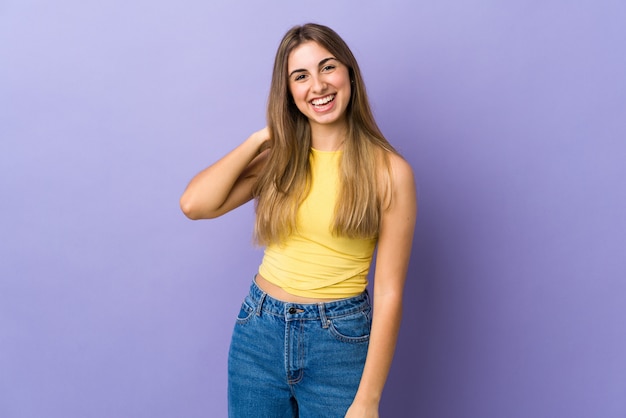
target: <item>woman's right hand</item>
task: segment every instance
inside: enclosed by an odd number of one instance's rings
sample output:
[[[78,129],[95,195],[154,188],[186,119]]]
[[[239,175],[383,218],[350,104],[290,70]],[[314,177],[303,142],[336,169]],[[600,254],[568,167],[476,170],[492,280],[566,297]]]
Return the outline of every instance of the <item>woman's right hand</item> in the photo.
[[[258,152],[259,154],[266,150],[266,149],[271,148],[271,140],[270,131],[268,127],[267,126],[262,129],[253,133],[252,136],[256,136],[256,137],[260,142],[259,150]]]
[[[196,175],[188,185],[180,200],[180,206],[185,215],[191,219],[207,219],[217,217],[251,200],[253,196],[252,192],[258,175],[264,166],[268,156],[262,152],[271,146],[270,130],[266,127],[253,133],[242,143],[238,147],[216,162]]]

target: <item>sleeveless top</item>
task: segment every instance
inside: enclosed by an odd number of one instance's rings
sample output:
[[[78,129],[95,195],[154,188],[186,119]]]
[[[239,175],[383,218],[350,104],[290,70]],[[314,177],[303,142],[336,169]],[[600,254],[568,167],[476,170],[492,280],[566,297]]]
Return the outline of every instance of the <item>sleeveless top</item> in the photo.
[[[258,272],[267,280],[293,295],[315,298],[344,298],[356,296],[364,291],[367,284],[367,277],[377,239],[373,238],[365,239],[333,235],[332,228],[336,198],[339,184],[339,163],[343,152],[339,151],[328,152],[312,149],[310,156],[312,180],[310,191],[298,210],[295,231],[282,244],[270,244],[265,249],[263,260]]]

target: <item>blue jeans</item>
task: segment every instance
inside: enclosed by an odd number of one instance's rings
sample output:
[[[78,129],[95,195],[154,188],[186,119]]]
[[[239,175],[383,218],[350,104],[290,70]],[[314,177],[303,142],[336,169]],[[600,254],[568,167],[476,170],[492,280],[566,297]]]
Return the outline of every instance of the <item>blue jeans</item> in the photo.
[[[367,353],[371,323],[371,307],[367,291],[356,297],[325,303],[303,304],[286,303],[275,299],[265,293],[253,282],[236,320],[230,348],[228,364],[228,393],[229,417],[234,418],[311,418],[315,417],[336,418],[343,417],[353,400],[359,384]]]

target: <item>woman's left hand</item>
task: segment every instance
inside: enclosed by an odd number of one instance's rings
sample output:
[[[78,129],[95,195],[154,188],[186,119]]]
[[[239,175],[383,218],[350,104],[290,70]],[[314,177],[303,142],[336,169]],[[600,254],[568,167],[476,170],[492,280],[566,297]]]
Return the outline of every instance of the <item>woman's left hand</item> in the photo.
[[[372,406],[365,405],[361,404],[353,403],[348,410],[344,418],[379,418],[378,405]]]

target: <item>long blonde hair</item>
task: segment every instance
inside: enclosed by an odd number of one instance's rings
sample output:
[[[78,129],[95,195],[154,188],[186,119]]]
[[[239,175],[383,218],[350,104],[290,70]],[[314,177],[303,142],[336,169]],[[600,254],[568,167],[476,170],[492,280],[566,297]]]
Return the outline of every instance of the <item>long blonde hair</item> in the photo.
[[[329,51],[335,58],[348,67],[351,81],[351,98],[346,110],[347,130],[340,167],[340,183],[332,228],[333,234],[355,238],[375,238],[378,233],[383,202],[389,196],[383,196],[381,184],[390,182],[388,152],[397,153],[384,137],[377,126],[370,108],[362,76],[356,60],[346,43],[331,29],[325,26],[309,23],[289,30],[281,41],[275,59],[267,112],[267,121],[271,137],[271,146],[266,166],[255,185],[256,209],[255,240],[262,245],[279,243],[295,230],[298,207],[308,194],[311,177],[309,159],[311,144],[311,132],[308,120],[298,109],[292,99],[288,84],[287,62],[290,54],[297,46],[309,41],[314,41]],[[386,170],[381,171],[381,164]]]

